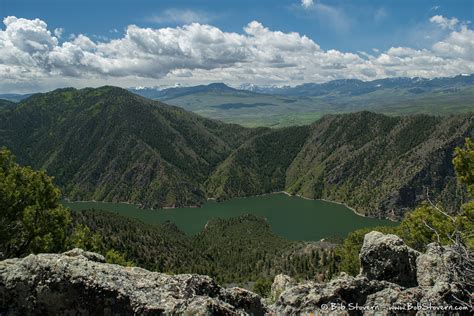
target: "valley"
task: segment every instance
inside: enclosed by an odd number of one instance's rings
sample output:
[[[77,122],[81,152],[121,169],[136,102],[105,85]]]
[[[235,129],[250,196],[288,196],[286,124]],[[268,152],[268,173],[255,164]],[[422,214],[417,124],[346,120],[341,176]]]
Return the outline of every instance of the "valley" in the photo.
[[[76,201],[128,202],[150,208],[201,206],[209,199],[225,200],[282,191],[312,199],[324,199],[346,204],[362,214],[377,218],[401,219],[405,213],[426,199],[427,195],[450,208],[458,207],[466,195],[457,184],[451,162],[454,148],[461,145],[466,137],[474,137],[474,116],[470,114],[446,116],[413,115],[407,116],[389,116],[365,111],[345,114],[327,115],[308,125],[272,129],[263,127],[249,128],[205,118],[177,107],[141,97],[121,88],[107,86],[94,89],[60,89],[47,93],[33,95],[16,104],[0,108],[0,144],[10,149],[20,163],[47,171],[62,190],[64,198]]]
[[[472,0],[376,1],[283,0],[279,1],[60,1],[2,0],[0,27],[0,316],[32,315],[195,315],[256,316],[279,315],[474,315],[474,37]]]
[[[395,225],[391,221],[359,216],[343,205],[319,200],[308,200],[298,197],[291,197],[281,193],[245,198],[237,198],[222,202],[208,201],[199,208],[191,208],[159,209],[155,210],[147,209],[141,209],[133,205],[121,203],[91,202],[63,202],[63,205],[75,211],[91,209],[102,210],[116,213],[126,217],[135,218],[149,224],[163,223],[169,221],[176,224],[178,228],[189,235],[195,235],[204,230],[208,221],[218,218],[228,218],[237,217],[247,214],[251,214],[266,220],[275,234],[288,240],[312,241],[330,237],[338,239],[345,238],[348,233],[357,229],[365,227],[386,226]]]
[[[309,124],[328,114],[348,113],[366,110],[393,116],[418,114],[443,115],[469,113],[474,106],[474,75],[461,75],[451,78],[436,78],[431,80],[420,78],[390,78],[372,81],[350,80],[335,80],[320,84],[310,83],[289,87],[272,87],[244,86],[237,88],[232,88],[222,83],[216,83],[191,87],[179,87],[163,89],[148,88],[128,89],[133,93],[181,107],[201,115],[229,123],[235,123],[249,127],[263,126],[278,127]]]

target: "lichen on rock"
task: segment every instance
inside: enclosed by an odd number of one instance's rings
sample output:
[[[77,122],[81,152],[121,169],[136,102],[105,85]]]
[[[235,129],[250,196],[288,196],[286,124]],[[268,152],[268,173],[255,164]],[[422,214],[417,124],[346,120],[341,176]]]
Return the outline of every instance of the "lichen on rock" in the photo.
[[[443,247],[438,244],[429,244],[426,253],[422,254],[410,248],[397,235],[385,235],[376,231],[366,234],[360,255],[361,265],[361,273],[354,277],[343,273],[327,283],[318,283],[310,281],[287,288],[279,296],[275,304],[269,308],[277,314],[289,314],[328,313],[328,308],[339,305],[340,309],[330,311],[337,314],[347,314],[351,306],[360,306],[359,313],[380,315],[390,314],[389,309],[395,307],[402,308],[391,313],[396,314],[414,313],[414,309],[410,311],[402,309],[411,307],[416,308],[421,304],[425,306],[452,306],[465,307],[464,311],[469,311],[470,297],[472,290],[472,283],[455,281],[455,272],[459,273],[456,258],[456,254],[451,247]],[[426,310],[426,314],[430,314],[430,310]]]
[[[376,231],[365,234],[363,245],[360,252],[361,274],[366,276],[370,279],[389,281],[404,286],[417,286],[416,267],[416,260],[420,253],[407,246],[400,237],[390,234],[386,235]]]
[[[76,249],[62,254],[48,254],[30,255],[21,259],[10,259],[0,262],[0,315],[54,315],[65,314],[100,315],[108,314],[131,315],[181,314],[200,315],[223,314],[228,315],[265,314],[266,308],[257,295],[244,289],[225,289],[216,284],[214,280],[207,276],[190,274],[172,275],[148,271],[140,268],[128,268],[112,264],[102,263],[103,256]]]

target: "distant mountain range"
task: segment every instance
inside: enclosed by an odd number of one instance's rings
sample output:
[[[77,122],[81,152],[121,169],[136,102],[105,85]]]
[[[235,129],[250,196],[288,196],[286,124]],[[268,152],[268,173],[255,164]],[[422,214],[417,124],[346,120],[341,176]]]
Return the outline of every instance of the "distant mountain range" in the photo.
[[[146,98],[165,102],[172,105],[178,106],[206,117],[249,127],[265,126],[278,127],[309,124],[327,114],[349,113],[366,110],[389,115],[402,115],[419,114],[442,115],[469,113],[474,107],[474,75],[460,75],[455,77],[430,79],[418,78],[392,78],[369,81],[364,81],[353,79],[336,80],[320,84],[309,83],[291,87],[261,87],[251,84],[243,84],[238,89],[230,87],[223,83],[185,87],[180,86],[162,89],[158,88],[131,88],[127,90]],[[0,99],[17,102],[31,95],[6,94],[0,95]],[[0,101],[0,107],[4,106],[4,101]]]
[[[292,87],[288,86],[282,87],[261,87],[249,84],[240,85],[241,89],[259,93],[284,95],[291,96],[307,96],[305,97],[335,94],[357,96],[387,89],[403,89],[415,94],[430,92],[437,90],[447,90],[460,88],[474,85],[474,75],[460,75],[455,77],[427,79],[425,78],[403,78],[405,77],[381,79],[372,81],[363,81],[355,79],[351,79],[335,80],[320,84],[314,83],[308,83]]]
[[[134,203],[149,207],[163,207],[199,205],[209,198],[226,199],[239,196],[247,196],[283,190],[306,197],[329,199],[348,204],[364,214],[379,217],[399,218],[404,212],[426,198],[427,189],[434,199],[440,199],[451,205],[459,202],[460,190],[455,180],[451,161],[454,148],[462,144],[465,137],[474,137],[474,114],[468,114],[445,117],[422,115],[391,117],[364,111],[350,114],[328,115],[309,125],[274,129],[266,128],[246,128],[205,118],[177,107],[150,100],[117,87],[103,87],[95,89],[61,89],[46,93],[33,95],[14,105],[10,103],[0,109],[0,146],[9,147],[21,163],[45,169],[62,189],[66,197],[75,200],[90,200]],[[216,89],[228,89],[217,84]]]
[[[18,102],[32,95],[33,94],[0,94],[0,101],[7,101],[14,102]]]
[[[346,80],[336,80],[320,84],[310,83],[292,87],[260,87],[250,84],[242,85],[238,90],[221,83],[191,87],[180,87],[164,89],[129,89],[134,93],[153,99],[166,102],[207,117],[251,127],[258,126],[272,126],[277,127],[308,124],[326,114],[346,113],[366,110],[391,115],[423,114],[440,115],[458,114],[470,112],[474,107],[474,75],[462,75],[451,78],[424,79],[420,78],[391,78],[366,82],[354,79]]]
[[[234,93],[238,93],[239,90],[230,87],[223,83],[213,83],[206,85],[202,85],[187,87],[175,87],[163,89],[155,88],[129,88],[128,90],[134,93],[147,98],[165,101],[166,100],[184,96],[191,94],[202,93],[217,93],[221,92]]]
[[[207,85],[203,85],[188,87],[177,87],[161,89],[157,88],[129,88],[130,91],[148,98],[164,100],[202,92],[231,92],[246,91],[263,94],[309,97],[335,94],[357,96],[387,89],[403,89],[415,94],[430,92],[437,90],[443,90],[458,89],[466,86],[471,87],[474,85],[474,75],[459,75],[455,77],[450,77],[429,79],[416,77],[417,78],[409,78],[403,77],[382,79],[371,81],[363,81],[355,79],[349,79],[335,80],[324,83],[307,83],[295,86],[271,86],[267,87],[250,84],[249,83],[240,85],[239,88],[232,88],[223,83],[214,83]]]
[[[189,86],[180,86],[160,89],[160,88],[145,87],[129,88],[128,90],[134,93],[150,99],[164,100],[171,99],[197,93],[209,93],[213,92],[222,93],[241,93],[245,94],[245,91],[261,94],[296,96],[310,97],[331,94],[351,95],[353,96],[371,93],[378,90],[393,89],[406,89],[410,92],[416,94],[430,92],[443,89],[447,92],[451,92],[451,89],[457,89],[465,87],[472,87],[474,84],[474,74],[469,75],[460,75],[453,77],[446,77],[430,79],[416,77],[412,78],[403,77],[380,79],[372,81],[363,81],[355,79],[347,79],[335,80],[323,83],[307,83],[295,86],[260,86],[248,83],[242,84],[237,88],[233,88],[223,83],[212,83],[207,85]],[[6,100],[14,102],[18,102],[32,95],[32,93],[28,94],[0,94],[0,99]]]

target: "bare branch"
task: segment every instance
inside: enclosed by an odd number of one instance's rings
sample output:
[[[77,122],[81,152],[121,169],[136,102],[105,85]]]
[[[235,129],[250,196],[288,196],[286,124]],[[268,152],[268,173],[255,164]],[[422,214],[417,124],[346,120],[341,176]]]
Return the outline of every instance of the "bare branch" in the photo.
[[[436,229],[433,228],[427,224],[425,220],[423,220],[424,225],[432,231],[437,235],[437,239],[438,243],[442,244],[441,243],[441,241],[440,236]]]
[[[427,200],[432,207],[439,212],[447,217],[454,223],[455,223],[455,219],[447,213],[443,211],[436,205],[432,202],[429,196],[429,190],[427,187],[426,194]]]

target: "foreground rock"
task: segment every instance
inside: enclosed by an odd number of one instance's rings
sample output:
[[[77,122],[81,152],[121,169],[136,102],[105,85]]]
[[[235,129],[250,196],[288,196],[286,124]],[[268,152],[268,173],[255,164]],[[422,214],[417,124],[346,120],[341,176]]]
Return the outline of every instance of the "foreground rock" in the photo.
[[[271,287],[271,298],[272,300],[276,300],[280,295],[283,291],[296,285],[296,281],[288,275],[280,274],[276,276],[275,277],[273,283]]]
[[[457,254],[449,247],[443,247],[436,243],[432,243],[427,246],[426,252],[418,257],[416,262],[417,268],[417,281],[420,286],[432,286],[439,282],[444,282],[451,283],[455,281],[457,269],[452,269],[459,267]]]
[[[76,249],[62,254],[49,254],[31,255],[22,259],[11,259],[0,262],[0,315],[141,315],[176,314],[199,315],[263,315],[268,312],[279,315],[291,315],[315,313],[384,315],[389,314],[469,314],[472,310],[471,296],[473,291],[472,262],[472,254],[436,244],[429,244],[426,252],[421,254],[405,245],[397,236],[371,232],[365,236],[361,254],[361,273],[354,277],[343,273],[327,283],[309,282],[298,284],[290,277],[281,274],[276,277],[271,290],[273,305],[266,307],[258,295],[241,288],[223,289],[208,276],[185,274],[172,276],[136,268],[129,268],[105,263],[104,256]]]
[[[438,244],[429,244],[426,253],[421,254],[407,246],[397,235],[387,235],[377,232],[366,233],[360,255],[361,265],[361,273],[355,278],[344,273],[327,283],[309,282],[286,288],[278,297],[275,303],[271,308],[276,314],[300,314],[319,313],[384,315],[389,314],[467,314],[472,311],[472,304],[471,299],[473,288],[473,281],[460,255],[450,247],[443,247]],[[281,278],[275,281],[275,287],[282,283]]]
[[[420,254],[406,245],[400,237],[390,234],[385,235],[377,231],[373,231],[365,235],[363,245],[360,254],[361,274],[370,279],[389,281],[404,286],[417,286],[417,278],[416,259]]]
[[[362,276],[353,277],[343,273],[340,276],[327,283],[321,283],[309,282],[295,286],[283,292],[280,296],[275,307],[275,312],[286,314],[315,313],[315,311],[322,310],[324,311],[325,307],[346,305],[350,302],[355,304],[364,305],[368,295],[380,291],[393,285],[387,282],[375,280],[370,280]]]
[[[104,263],[104,258],[96,254],[76,249],[63,254],[47,254],[31,255],[22,259],[11,259],[0,262],[0,315],[116,315],[144,315],[169,314],[212,315],[216,314],[227,315],[239,315],[246,314],[263,315],[267,310],[256,294],[240,288],[226,289],[220,287],[208,276],[186,274],[173,276],[149,271],[139,268],[130,268]]]

